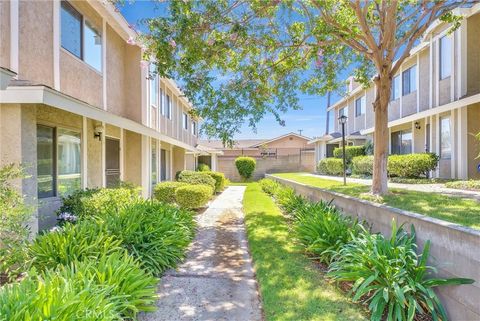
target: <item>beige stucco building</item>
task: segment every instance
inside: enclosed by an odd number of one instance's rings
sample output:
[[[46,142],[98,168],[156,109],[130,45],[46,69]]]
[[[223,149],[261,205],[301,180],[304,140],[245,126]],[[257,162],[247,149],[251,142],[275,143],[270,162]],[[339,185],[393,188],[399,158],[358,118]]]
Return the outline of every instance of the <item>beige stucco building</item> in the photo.
[[[402,65],[398,73],[393,80],[391,101],[389,107],[389,137],[385,137],[389,142],[390,154],[433,152],[440,156],[440,163],[433,177],[468,179],[480,178],[480,160],[475,158],[480,152],[480,145],[475,138],[475,134],[480,132],[480,3],[470,8],[463,8],[457,11],[464,17],[459,29],[450,34],[448,24],[437,21],[427,30],[420,44],[413,49],[410,56]],[[341,144],[341,126],[337,120],[342,115],[347,115],[346,138],[349,145],[360,145],[373,138],[374,126],[374,114],[372,104],[375,98],[375,89],[373,85],[369,88],[365,89],[350,78],[346,96],[327,108],[327,132],[322,136],[309,141],[315,145],[315,156],[316,162],[323,158],[332,156],[333,148]]]
[[[156,182],[173,179],[176,171],[195,168],[198,156],[209,152],[197,149],[198,122],[189,116],[188,111],[192,107],[172,80],[150,77],[148,62],[141,62],[143,49],[132,41],[137,36],[125,20],[108,1],[87,0],[83,1],[35,1],[9,0],[0,2],[0,164],[16,163],[25,165],[28,176],[18,184],[29,203],[37,208],[37,218],[31,227],[35,230],[46,228],[56,222],[54,212],[60,204],[62,196],[81,188],[106,187],[116,184],[119,180],[132,182],[142,187],[144,196],[149,197]]]

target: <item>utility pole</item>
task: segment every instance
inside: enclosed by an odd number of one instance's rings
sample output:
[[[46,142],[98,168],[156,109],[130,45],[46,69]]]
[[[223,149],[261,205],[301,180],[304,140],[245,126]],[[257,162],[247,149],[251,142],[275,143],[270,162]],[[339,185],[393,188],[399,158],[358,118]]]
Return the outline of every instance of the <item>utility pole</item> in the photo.
[[[302,136],[303,129],[299,129],[298,131],[300,136],[301,134]]]

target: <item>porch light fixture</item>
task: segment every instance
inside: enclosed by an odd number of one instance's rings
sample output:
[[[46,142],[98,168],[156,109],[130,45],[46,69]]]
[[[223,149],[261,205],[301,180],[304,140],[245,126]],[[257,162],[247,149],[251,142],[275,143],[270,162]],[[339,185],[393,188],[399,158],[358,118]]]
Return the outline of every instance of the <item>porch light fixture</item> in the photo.
[[[343,171],[344,185],[346,185],[346,153],[345,148],[346,144],[345,137],[345,126],[348,117],[344,115],[341,115],[338,119],[340,124],[342,125],[342,149],[343,167]]]
[[[414,125],[417,130],[421,129],[421,127],[418,121],[417,120],[414,124]]]
[[[102,125],[96,125],[94,129],[94,139],[98,139],[100,142],[102,139],[102,134],[104,130],[104,129]]]

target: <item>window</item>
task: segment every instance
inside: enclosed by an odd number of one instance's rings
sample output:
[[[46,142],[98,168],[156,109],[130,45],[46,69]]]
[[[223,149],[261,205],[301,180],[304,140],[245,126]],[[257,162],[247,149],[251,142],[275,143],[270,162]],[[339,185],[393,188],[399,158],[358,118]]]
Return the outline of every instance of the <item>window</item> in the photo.
[[[327,112],[327,116],[326,133],[328,134],[334,132],[335,128],[335,121],[334,114],[330,111]]]
[[[183,113],[183,128],[186,130],[188,130],[188,115],[185,113]]]
[[[392,82],[391,97],[391,101],[395,100],[400,98],[400,76],[398,75],[393,78]]]
[[[151,145],[151,176],[152,192],[153,190],[153,189],[158,182],[158,177],[157,173],[158,169],[157,152],[156,140],[152,140]]]
[[[192,135],[196,136],[198,132],[197,126],[197,122],[196,121],[192,121]]]
[[[165,96],[164,92],[160,87],[160,104],[161,114],[164,115],[165,115]]]
[[[150,64],[150,69],[149,71],[151,76],[150,81],[150,104],[154,106],[158,106],[159,86],[159,80],[158,75],[155,74],[155,66],[154,64]]]
[[[391,135],[391,153],[394,154],[407,154],[412,153],[412,134],[411,130],[407,130],[405,131],[401,131],[393,132]]]
[[[447,35],[440,38],[439,53],[440,62],[438,63],[440,64],[439,69],[439,74],[440,80],[444,79],[450,76],[451,74],[451,37]]]
[[[339,117],[344,116],[344,115],[347,116],[347,111],[345,106],[343,109],[342,107],[339,111]]]
[[[74,131],[60,128],[56,129],[55,128],[42,125],[37,125],[37,165],[38,197],[41,198],[70,195],[73,191],[80,189],[81,181],[81,161],[80,146],[81,142],[79,133]]]
[[[66,1],[61,1],[61,46],[75,56],[84,61],[97,70],[101,72],[102,64],[102,39],[100,33],[96,30],[92,24],[85,20],[81,14],[71,5]]]
[[[443,159],[450,159],[451,157],[451,136],[450,117],[441,117],[440,122],[440,157]]]
[[[416,91],[416,66],[413,66],[406,70],[402,73],[402,77],[403,83],[402,82],[403,88],[403,94],[404,96]]]
[[[356,116],[361,116],[361,115],[365,114],[366,107],[366,103],[365,96],[363,96],[355,100],[355,110]]]
[[[168,117],[166,118],[171,119],[172,104],[171,100],[170,95],[167,94],[166,96],[165,117]]]

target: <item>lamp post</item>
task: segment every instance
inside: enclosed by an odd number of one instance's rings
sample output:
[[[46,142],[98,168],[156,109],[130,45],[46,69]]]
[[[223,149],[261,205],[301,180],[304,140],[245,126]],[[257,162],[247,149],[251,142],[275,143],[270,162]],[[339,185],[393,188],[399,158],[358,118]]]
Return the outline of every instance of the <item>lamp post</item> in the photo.
[[[344,185],[346,185],[346,164],[345,145],[346,144],[345,137],[345,125],[347,120],[347,116],[343,115],[341,115],[338,119],[340,124],[342,125],[342,149],[343,167],[343,171]]]

